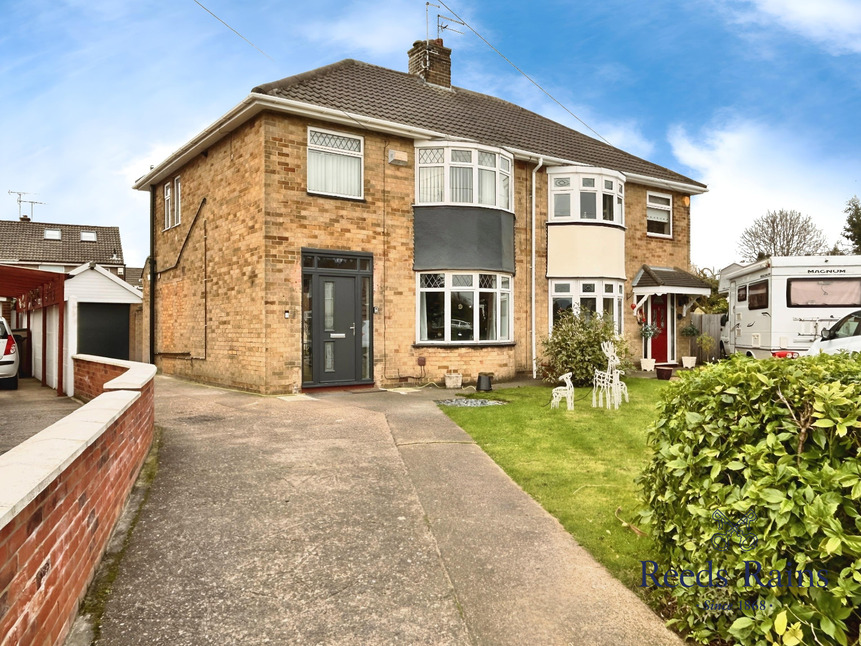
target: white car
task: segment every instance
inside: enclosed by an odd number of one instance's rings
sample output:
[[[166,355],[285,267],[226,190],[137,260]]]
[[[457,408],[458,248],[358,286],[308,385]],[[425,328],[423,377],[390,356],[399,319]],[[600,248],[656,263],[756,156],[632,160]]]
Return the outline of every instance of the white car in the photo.
[[[18,385],[18,375],[20,358],[16,342],[9,326],[4,318],[0,316],[0,386],[13,389],[17,389]]]
[[[829,354],[836,354],[842,351],[853,352],[861,352],[861,309],[847,315],[831,327],[822,330],[820,339],[816,340],[808,350],[806,355],[817,355],[821,352]]]

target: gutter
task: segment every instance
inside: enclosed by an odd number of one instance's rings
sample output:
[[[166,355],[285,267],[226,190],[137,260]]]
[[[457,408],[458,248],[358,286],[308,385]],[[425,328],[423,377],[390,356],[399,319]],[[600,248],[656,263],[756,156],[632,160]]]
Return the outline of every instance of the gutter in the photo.
[[[540,156],[538,164],[532,171],[531,221],[531,341],[532,367],[533,379],[537,378],[537,346],[536,323],[536,270],[535,266],[536,258],[536,244],[535,240],[536,230],[536,178],[538,170],[544,165],[544,158]]]

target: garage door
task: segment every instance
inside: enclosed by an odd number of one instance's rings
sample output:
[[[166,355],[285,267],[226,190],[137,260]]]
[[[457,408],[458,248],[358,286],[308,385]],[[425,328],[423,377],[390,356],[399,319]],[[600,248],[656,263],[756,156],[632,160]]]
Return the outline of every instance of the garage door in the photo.
[[[125,360],[129,360],[129,304],[79,303],[78,308],[78,343],[77,352],[81,354],[89,354]]]

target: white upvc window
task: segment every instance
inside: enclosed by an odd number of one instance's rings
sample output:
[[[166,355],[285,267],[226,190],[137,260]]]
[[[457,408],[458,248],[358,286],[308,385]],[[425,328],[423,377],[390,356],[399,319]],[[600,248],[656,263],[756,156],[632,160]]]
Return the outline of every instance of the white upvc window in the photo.
[[[44,240],[62,240],[62,234],[60,229],[44,229]]]
[[[659,237],[672,237],[672,195],[652,192],[647,192],[647,203],[646,207],[647,223],[647,235]]]
[[[179,176],[174,178],[174,212],[173,225],[178,226],[181,222],[181,180]]]
[[[164,184],[164,229],[166,230],[172,227],[172,183],[169,181]]]
[[[416,204],[466,204],[500,208],[504,210],[512,210],[512,184],[511,179],[513,158],[500,150],[459,143],[443,143],[433,142],[416,147]]]
[[[622,325],[623,321],[622,311],[624,288],[623,281],[610,279],[586,278],[572,278],[568,279],[553,279],[549,281],[550,303],[549,329],[551,333],[554,324],[562,312],[566,310],[572,310],[576,313],[587,312],[599,312],[604,316],[610,316],[613,320],[616,333],[621,334],[623,329]]]
[[[80,241],[93,242],[97,242],[97,235],[95,231],[91,231],[81,230],[80,233]]]
[[[513,277],[508,274],[458,271],[417,272],[417,343],[482,344],[512,341]]]
[[[363,165],[364,143],[363,137],[313,128],[308,128],[307,192],[338,197],[363,199]]]
[[[624,225],[624,176],[618,172],[606,169],[566,167],[549,171],[549,207],[550,221],[565,222],[589,222],[620,225]]]

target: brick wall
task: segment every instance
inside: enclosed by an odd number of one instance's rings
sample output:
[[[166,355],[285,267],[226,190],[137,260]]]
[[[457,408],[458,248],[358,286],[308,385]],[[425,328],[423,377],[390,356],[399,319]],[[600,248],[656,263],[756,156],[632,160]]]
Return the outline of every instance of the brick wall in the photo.
[[[623,309],[625,336],[635,360],[642,356],[643,341],[629,305],[634,302],[631,283],[643,264],[661,267],[677,267],[684,270],[690,270],[690,200],[688,195],[663,189],[654,189],[628,182],[625,187],[626,231],[626,272],[628,280],[625,285],[625,301]],[[672,239],[647,236],[646,225],[646,195],[649,190],[672,195]],[[677,347],[687,347],[678,345],[681,338],[677,333]]]
[[[0,498],[0,645],[62,644],[74,620],[78,607],[150,447],[153,433],[153,395],[151,374],[136,392],[126,390],[107,393],[0,457],[0,479],[4,486]],[[33,467],[33,452],[39,452],[39,467]],[[113,421],[102,424],[96,422],[101,416]]]
[[[105,391],[104,387],[106,383],[122,375],[128,370],[127,366],[104,362],[97,362],[74,358],[74,387],[75,397],[83,401],[88,402],[100,395]]]

